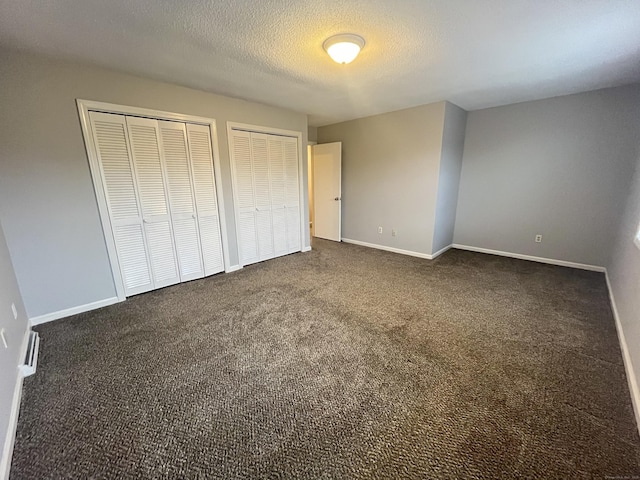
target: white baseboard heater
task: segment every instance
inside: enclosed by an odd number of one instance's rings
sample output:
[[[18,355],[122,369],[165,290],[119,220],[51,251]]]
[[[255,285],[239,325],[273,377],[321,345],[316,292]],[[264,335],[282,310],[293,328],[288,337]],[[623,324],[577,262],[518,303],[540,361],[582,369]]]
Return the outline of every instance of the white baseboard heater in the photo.
[[[32,375],[36,372],[37,363],[40,339],[38,333],[32,330],[29,335],[28,346],[26,354],[25,363],[21,367],[21,371],[24,377]]]

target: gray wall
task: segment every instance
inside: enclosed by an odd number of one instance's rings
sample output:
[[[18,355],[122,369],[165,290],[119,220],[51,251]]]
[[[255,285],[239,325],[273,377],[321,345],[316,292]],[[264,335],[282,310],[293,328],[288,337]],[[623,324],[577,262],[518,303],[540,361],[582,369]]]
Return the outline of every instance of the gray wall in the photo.
[[[214,118],[217,123],[229,241],[232,265],[238,262],[226,126],[227,120],[303,132],[303,146],[307,141],[307,119],[306,115],[96,68],[55,61],[10,51],[0,51],[0,106],[0,216],[20,287],[29,316],[33,317],[113,297],[115,292],[75,102],[79,98]],[[306,179],[306,149],[303,147],[303,174]],[[304,244],[309,245],[308,232]],[[308,222],[306,209],[304,223]]]
[[[19,380],[19,372],[18,367],[23,363],[22,348],[26,334],[29,328],[26,314],[20,294],[3,232],[0,224],[0,328],[5,328],[5,337],[7,341],[8,349],[0,343],[0,443],[2,447],[1,454],[8,454],[8,443],[13,437],[13,430],[9,431],[9,425],[12,403],[16,384]],[[0,464],[0,479],[5,473],[8,465]],[[15,320],[11,307],[12,302],[16,307],[19,316]]]
[[[318,128],[316,127],[309,126],[308,129],[308,141],[311,142],[317,142],[318,134]]]
[[[640,321],[640,249],[632,242],[640,221],[640,134],[637,138],[636,167],[631,190],[627,199],[626,206],[621,212],[620,221],[617,233],[617,237],[612,254],[611,260],[607,268],[613,295],[636,377],[636,381],[640,386]],[[640,127],[640,113],[636,118],[636,125]],[[640,412],[636,410],[636,414],[640,421]]]
[[[453,243],[460,177],[462,165],[467,112],[453,104],[446,102],[441,158],[439,174],[432,253],[435,253],[449,246]]]
[[[458,244],[600,266],[605,266],[612,247],[617,223],[616,213],[622,210],[633,167],[630,161],[637,147],[638,111],[640,104],[640,89],[636,86],[597,91],[471,112],[468,116],[454,240]],[[543,234],[543,243],[534,243],[534,235]]]
[[[318,143],[341,141],[343,145],[342,158],[342,234],[343,238],[427,254],[432,253],[433,229],[445,107],[445,102],[423,106],[355,120],[318,128]],[[397,236],[392,238],[391,229],[397,229]],[[383,234],[378,234],[378,225],[383,227]]]

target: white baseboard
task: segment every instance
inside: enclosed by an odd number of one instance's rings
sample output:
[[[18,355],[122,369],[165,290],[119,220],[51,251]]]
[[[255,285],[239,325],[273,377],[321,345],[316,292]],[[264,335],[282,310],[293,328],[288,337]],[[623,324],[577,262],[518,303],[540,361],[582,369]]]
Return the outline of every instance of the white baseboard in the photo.
[[[637,379],[634,370],[623,329],[621,323],[608,273],[605,270],[605,276],[607,285],[618,337],[622,353],[625,370],[629,388],[638,429],[640,434],[640,390],[638,387]]]
[[[312,247],[311,246],[307,246],[302,248],[301,252],[307,252],[312,250]]]
[[[4,440],[3,445],[2,456],[0,460],[0,479],[4,480],[8,480],[10,471],[11,461],[14,445],[21,400],[23,379],[23,375],[19,365],[16,367],[17,375],[11,407],[9,414],[8,428]],[[26,356],[30,331],[32,331],[28,328],[22,343],[20,359],[23,361]]]
[[[452,245],[449,245],[439,250],[431,255],[432,259],[434,259],[447,251],[452,248]]]
[[[420,258],[427,259],[431,259],[435,258],[432,255],[423,253],[406,250],[393,247],[386,246],[364,242],[356,240],[346,238],[342,238],[342,242],[353,244],[357,245],[401,254]]]
[[[548,264],[575,268],[585,270],[601,272],[606,272],[606,267],[585,264],[561,260],[547,258],[514,253],[464,245],[457,244],[453,244],[452,247],[458,249],[501,256],[538,262]]]
[[[229,268],[225,270],[225,273],[231,273],[242,269],[244,267],[242,266],[238,264],[239,265],[233,265],[229,267]]]
[[[58,311],[30,318],[30,322],[32,326],[38,325],[63,318],[73,315],[85,312],[114,304],[120,301],[117,297],[112,297],[106,299]]]

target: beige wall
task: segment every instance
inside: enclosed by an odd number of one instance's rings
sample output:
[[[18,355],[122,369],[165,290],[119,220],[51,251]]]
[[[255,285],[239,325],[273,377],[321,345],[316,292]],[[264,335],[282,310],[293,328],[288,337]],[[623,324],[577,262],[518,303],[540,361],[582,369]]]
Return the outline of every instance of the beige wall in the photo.
[[[445,102],[441,102],[409,109],[378,115],[318,128],[318,143],[342,141],[342,237],[348,239],[425,254],[432,253],[439,167],[442,145]],[[383,226],[383,234],[378,234],[378,226]],[[397,237],[391,235],[392,229],[397,229]]]
[[[10,51],[0,51],[0,106],[0,217],[28,314],[33,317],[91,303],[115,296],[115,292],[75,102],[78,98],[213,118],[217,121],[222,173],[231,262],[238,263],[226,123],[231,121],[298,131],[303,133],[303,147],[307,142],[307,115],[96,68],[57,61]],[[303,148],[303,176],[307,175],[306,148]],[[303,222],[308,223],[306,205]],[[307,232],[305,244],[310,244]]]
[[[5,241],[1,224],[0,226],[0,328],[4,328],[8,349],[0,343],[0,440],[2,459],[0,463],[0,478],[4,478],[9,465],[5,463],[10,454],[9,448],[14,435],[15,424],[10,420],[12,413],[17,415],[17,404],[15,410],[12,407],[17,384],[20,380],[19,373],[19,366],[23,363],[24,343],[29,326],[9,254]],[[11,309],[11,304],[15,305],[18,315],[16,320]]]

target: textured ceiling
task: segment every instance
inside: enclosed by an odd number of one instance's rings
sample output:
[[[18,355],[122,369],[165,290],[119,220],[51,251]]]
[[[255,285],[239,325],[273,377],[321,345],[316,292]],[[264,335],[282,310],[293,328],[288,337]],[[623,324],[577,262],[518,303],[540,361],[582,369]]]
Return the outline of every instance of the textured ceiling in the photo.
[[[95,64],[143,76],[308,113],[310,125],[320,125],[447,99],[470,110],[640,81],[640,0],[341,0],[289,1],[285,0],[0,0],[0,44],[71,60]],[[346,31],[364,36],[367,43],[360,56],[348,66],[334,64],[321,47],[326,37]]]

